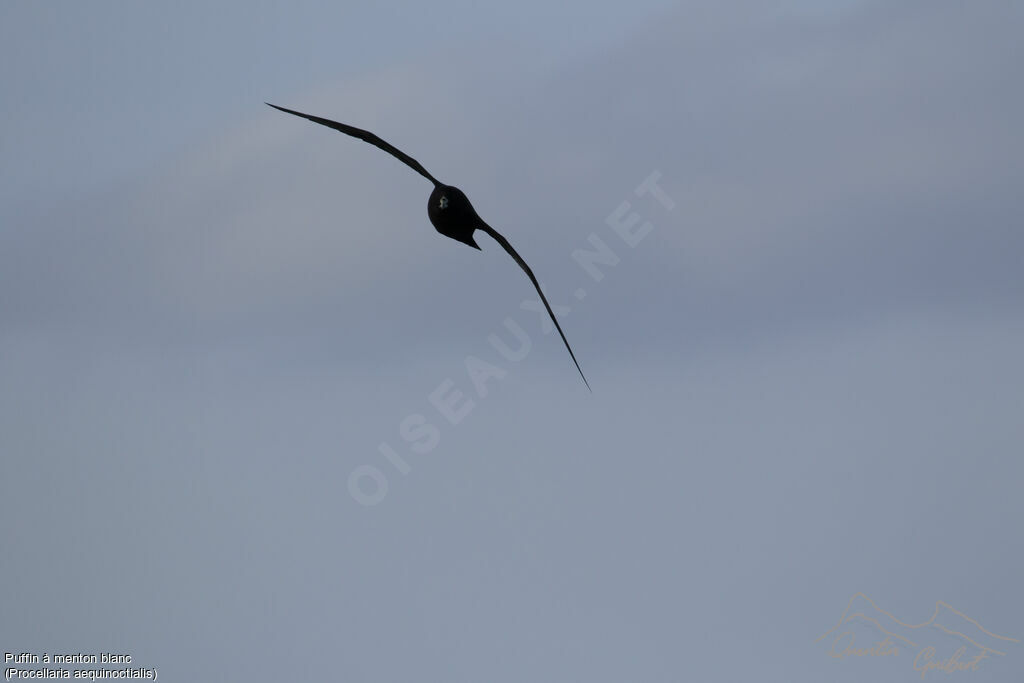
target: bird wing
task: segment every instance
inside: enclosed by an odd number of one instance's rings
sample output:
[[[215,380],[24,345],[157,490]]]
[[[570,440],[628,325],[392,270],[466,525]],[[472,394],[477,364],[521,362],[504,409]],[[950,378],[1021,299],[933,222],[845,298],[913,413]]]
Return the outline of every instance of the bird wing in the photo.
[[[533,272],[522,258],[502,235],[481,220],[479,227],[501,245],[512,258],[516,261],[532,282],[563,341],[588,390],[592,391],[559,324]]]
[[[281,111],[295,115],[334,129],[351,136],[355,137],[375,146],[392,155],[432,182],[436,186],[441,184],[417,161],[372,133],[358,128],[326,119],[266,103],[270,106]]]

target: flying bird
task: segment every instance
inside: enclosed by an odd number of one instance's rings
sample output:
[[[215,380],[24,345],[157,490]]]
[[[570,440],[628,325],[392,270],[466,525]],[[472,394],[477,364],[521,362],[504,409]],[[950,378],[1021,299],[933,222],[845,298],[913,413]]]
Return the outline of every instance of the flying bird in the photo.
[[[480,230],[492,236],[518,264],[530,279],[561,337],[582,379],[589,390],[589,385],[561,328],[532,270],[504,237],[481,219],[464,193],[456,187],[442,183],[433,176],[417,161],[369,131],[333,121],[266,103],[276,109],[334,129],[364,141],[394,156],[431,182],[434,186],[428,200],[428,218],[439,233],[477,249],[481,249],[472,236],[475,231]]]

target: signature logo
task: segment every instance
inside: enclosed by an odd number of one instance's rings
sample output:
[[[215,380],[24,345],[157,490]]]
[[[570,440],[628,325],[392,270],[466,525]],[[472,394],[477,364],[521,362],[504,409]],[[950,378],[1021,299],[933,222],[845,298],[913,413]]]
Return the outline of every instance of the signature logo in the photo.
[[[936,602],[931,618],[924,622],[915,624],[903,621],[881,608],[864,593],[857,593],[851,597],[837,624],[817,638],[815,642],[827,642],[828,656],[839,659],[868,657],[909,659],[913,668],[924,679],[929,672],[955,673],[977,671],[987,659],[1005,656],[1017,639],[997,634],[985,628],[978,622],[945,602]]]

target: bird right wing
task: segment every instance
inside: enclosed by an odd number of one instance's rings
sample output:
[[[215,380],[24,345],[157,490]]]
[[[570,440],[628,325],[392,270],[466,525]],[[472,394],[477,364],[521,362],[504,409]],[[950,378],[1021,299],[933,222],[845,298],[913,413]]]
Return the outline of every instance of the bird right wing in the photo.
[[[270,106],[281,111],[297,116],[334,129],[346,134],[362,140],[392,155],[429,180],[436,186],[441,184],[417,161],[372,133],[352,126],[277,106],[266,102]]]
[[[506,251],[518,264],[527,275],[533,284],[562,339],[577,369],[589,391],[592,391],[559,324],[533,272],[523,259],[503,236],[480,219],[478,227],[488,234],[503,247]]]

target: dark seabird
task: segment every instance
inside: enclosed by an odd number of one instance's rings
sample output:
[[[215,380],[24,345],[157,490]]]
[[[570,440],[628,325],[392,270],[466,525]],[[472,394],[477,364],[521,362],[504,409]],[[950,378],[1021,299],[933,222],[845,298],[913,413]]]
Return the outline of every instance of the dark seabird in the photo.
[[[520,266],[533,284],[562,339],[588,390],[589,385],[561,328],[533,272],[507,240],[479,217],[466,195],[456,187],[442,183],[432,176],[420,163],[372,133],[358,128],[319,117],[306,114],[267,103],[271,107],[334,129],[362,140],[389,153],[432,182],[434,186],[428,201],[428,217],[437,231],[446,236],[480,250],[472,235],[476,229],[482,230],[496,240]]]

